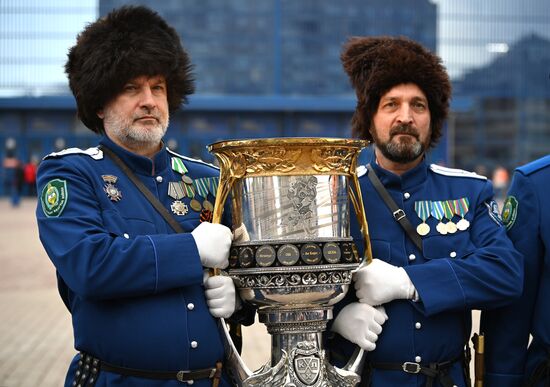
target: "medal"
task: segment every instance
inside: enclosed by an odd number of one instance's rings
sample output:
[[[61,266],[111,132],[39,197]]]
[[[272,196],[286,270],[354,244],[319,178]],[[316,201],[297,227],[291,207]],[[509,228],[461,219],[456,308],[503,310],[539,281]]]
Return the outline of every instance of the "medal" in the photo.
[[[187,175],[183,175],[182,177],[182,181],[186,184],[189,185],[193,185],[193,179],[191,178]]]
[[[202,210],[202,206],[199,201],[193,198],[190,202],[190,205],[194,212],[200,212]]]
[[[430,215],[432,203],[431,201],[416,201],[415,204],[415,210],[417,214],[422,221],[422,223],[417,226],[416,230],[419,235],[423,236],[427,235],[430,231],[430,227],[426,222]]]
[[[456,232],[457,228],[456,224],[452,222],[452,219],[454,215],[453,211],[451,207],[451,203],[449,200],[442,202],[444,214],[445,214],[445,217],[448,221],[445,225],[447,232],[452,234]]]
[[[180,181],[174,182],[169,182],[168,187],[168,196],[176,200],[172,203],[170,207],[173,213],[180,216],[183,216],[187,214],[189,210],[187,205],[179,199],[186,197],[186,189],[184,183]]]
[[[430,228],[428,224],[426,223],[422,223],[417,226],[416,230],[419,235],[423,236],[427,235],[430,231]]]
[[[203,208],[211,212],[213,212],[214,207],[211,202],[205,199],[202,204]]]
[[[451,234],[456,233],[458,228],[457,229],[457,225],[451,221],[450,221],[445,224],[447,232]]]
[[[447,229],[445,225],[442,221],[442,220],[444,216],[444,212],[443,205],[441,201],[433,201],[432,204],[431,215],[439,221],[436,227],[436,229],[440,234],[445,235],[448,233]]]
[[[213,207],[210,202],[206,200],[208,193],[208,187],[206,182],[206,178],[200,178],[192,181],[192,184],[194,188],[196,193],[199,197],[204,198],[203,205],[197,200],[193,199],[190,204],[193,210],[197,212],[200,212],[205,204]]]
[[[169,182],[168,185],[168,195],[172,198],[177,200],[181,199],[186,196],[186,191],[183,182],[178,181],[176,182]]]
[[[183,162],[181,159],[176,157],[172,157],[171,160],[171,165],[173,170],[183,175],[188,172],[188,171]]]
[[[117,202],[121,200],[122,196],[122,194],[120,190],[114,185],[118,179],[116,176],[112,175],[102,175],[102,180],[106,183],[104,187],[104,191],[107,195],[110,200],[113,201]]]
[[[171,208],[171,209],[174,214],[182,216],[187,214],[188,213],[188,209],[187,205],[179,200],[176,200],[172,203]]]
[[[454,202],[454,213],[462,218],[457,222],[457,226],[458,230],[464,231],[465,230],[469,227],[470,223],[469,221],[465,219],[465,215],[468,211],[469,203],[469,201],[467,197],[466,197],[456,200],[452,201]]]

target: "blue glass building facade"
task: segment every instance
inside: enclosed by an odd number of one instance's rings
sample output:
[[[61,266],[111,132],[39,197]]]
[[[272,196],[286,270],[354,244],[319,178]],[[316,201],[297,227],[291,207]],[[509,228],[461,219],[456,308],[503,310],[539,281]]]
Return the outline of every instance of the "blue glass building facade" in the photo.
[[[98,0],[97,15],[103,15],[122,4],[145,4],[156,10],[178,30],[195,66],[197,91],[183,111],[172,117],[167,143],[179,151],[210,160],[204,145],[221,139],[287,136],[316,136],[349,137],[349,121],[355,106],[355,97],[340,65],[339,56],[342,45],[348,37],[356,35],[404,35],[416,40],[440,55],[451,76],[454,89],[450,115],[442,142],[432,153],[432,160],[454,167],[476,169],[483,164],[488,172],[499,164],[509,169],[550,152],[550,14],[545,0],[486,0],[481,3],[476,0],[342,0],[338,1],[300,0],[170,0],[156,1]],[[94,135],[82,125],[76,117],[74,102],[65,82],[34,92],[33,74],[29,74],[27,84],[11,74],[37,63],[44,72],[52,71],[52,58],[39,59],[39,50],[26,54],[24,49],[10,55],[8,41],[20,45],[30,39],[67,40],[67,34],[50,31],[43,36],[29,25],[29,33],[21,32],[23,24],[18,23],[13,32],[0,34],[2,53],[0,68],[0,159],[5,151],[3,145],[7,138],[16,138],[21,159],[45,154],[60,147],[88,147],[96,142]],[[57,19],[77,18],[80,11],[75,8],[48,10],[38,0],[36,8],[22,8],[16,0],[6,0],[0,7],[2,19],[31,12],[37,21],[42,16]],[[3,98],[6,90],[20,87],[21,93]],[[62,54],[54,66],[61,69],[65,58]],[[73,43],[77,29],[71,38]]]

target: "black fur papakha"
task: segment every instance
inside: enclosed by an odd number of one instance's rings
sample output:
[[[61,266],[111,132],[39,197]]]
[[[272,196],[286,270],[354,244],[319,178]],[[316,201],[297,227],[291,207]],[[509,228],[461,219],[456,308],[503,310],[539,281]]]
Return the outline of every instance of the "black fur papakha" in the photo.
[[[65,71],[68,75],[70,88],[76,99],[79,117],[86,126],[96,132],[104,133],[103,121],[96,115],[110,100],[120,93],[127,82],[137,77],[162,75],[166,78],[169,110],[173,112],[188,101],[186,97],[194,92],[194,80],[191,73],[192,67],[188,54],[184,51],[177,32],[171,27],[155,12],[143,6],[124,6],[113,11],[104,17],[89,25],[78,35],[76,45],[69,50]]]
[[[440,58],[412,40],[401,37],[352,37],[345,44],[341,55],[341,59],[345,71],[349,77],[358,99],[356,110],[352,119],[352,134],[357,137],[373,141],[372,136],[369,131],[381,97],[393,87],[401,84],[410,83],[416,84],[426,95],[430,109],[432,130],[430,146],[435,146],[442,133],[442,127],[448,113],[451,94],[451,84],[446,70],[442,64]]]

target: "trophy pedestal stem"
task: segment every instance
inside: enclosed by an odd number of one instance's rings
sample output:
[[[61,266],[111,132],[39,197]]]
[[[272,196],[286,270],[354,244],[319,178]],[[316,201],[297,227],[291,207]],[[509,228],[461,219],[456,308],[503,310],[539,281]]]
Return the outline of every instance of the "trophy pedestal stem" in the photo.
[[[277,309],[268,308],[259,310],[259,321],[266,324],[268,331],[272,337],[272,350],[271,365],[274,366],[282,359],[284,351],[287,355],[297,348],[299,343],[307,343],[307,347],[315,350],[319,352],[323,351],[322,342],[322,333],[326,328],[328,320],[332,319],[332,307],[319,307],[315,308],[299,308]]]

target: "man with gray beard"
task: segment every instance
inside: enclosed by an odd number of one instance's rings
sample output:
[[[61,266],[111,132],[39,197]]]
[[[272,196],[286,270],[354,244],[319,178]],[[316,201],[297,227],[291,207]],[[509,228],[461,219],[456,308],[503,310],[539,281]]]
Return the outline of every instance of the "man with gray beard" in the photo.
[[[232,280],[226,276],[206,276],[205,269],[227,267],[232,234],[228,226],[210,223],[218,182],[218,170],[213,166],[170,151],[161,140],[167,131],[170,112],[176,111],[194,89],[190,61],[175,30],[149,8],[127,6],[115,10],[85,28],[69,52],[66,70],[77,105],[79,117],[88,128],[100,135],[99,146],[84,150],[72,148],[46,156],[39,169],[37,183],[40,200],[36,211],[41,241],[56,269],[60,294],[72,316],[76,354],[68,370],[65,386],[112,386],[175,387],[186,383],[201,386],[230,386],[223,368],[224,349],[216,318],[229,318],[240,304]]]
[[[448,112],[451,89],[449,78],[439,58],[415,42],[404,38],[376,37],[359,37],[348,40],[340,57],[357,95],[358,103],[352,121],[353,135],[373,142],[372,157],[366,165],[359,166],[357,171],[369,226],[370,244],[374,259],[354,274],[354,291],[348,292],[345,300],[336,305],[328,346],[334,364],[344,363],[350,356],[356,344],[368,352],[360,386],[384,387],[409,386],[444,387],[469,387],[467,374],[468,358],[464,351],[471,329],[471,310],[504,305],[520,295],[523,275],[521,257],[507,237],[494,201],[492,184],[485,177],[469,172],[426,163],[426,152],[435,145],[441,136],[443,124]],[[364,246],[361,229],[352,216],[351,233],[359,249]]]

